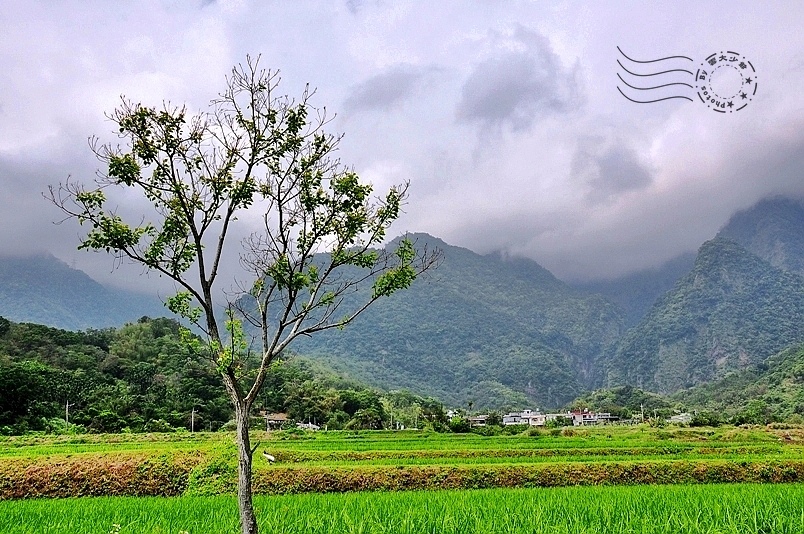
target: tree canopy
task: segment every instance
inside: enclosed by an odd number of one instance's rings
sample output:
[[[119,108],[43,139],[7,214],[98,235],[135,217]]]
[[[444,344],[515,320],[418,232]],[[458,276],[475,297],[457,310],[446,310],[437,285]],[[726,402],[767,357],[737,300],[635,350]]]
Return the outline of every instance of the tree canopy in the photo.
[[[334,154],[343,136],[325,132],[330,121],[325,110],[312,105],[313,91],[305,90],[297,101],[278,92],[279,74],[259,68],[259,59],[250,59],[232,69],[224,91],[211,102],[210,111],[193,115],[183,106],[149,107],[126,100],[109,117],[118,129],[121,145],[91,140],[92,149],[104,167],[91,187],[72,179],[50,190],[50,199],[69,217],[90,228],[78,248],[105,251],[143,265],[173,280],[181,289],[166,301],[170,310],[196,325],[207,336],[204,345],[186,337],[194,352],[203,353],[219,372],[235,411],[239,452],[238,489],[243,534],[258,532],[251,501],[252,449],[249,436],[249,415],[273,362],[297,337],[347,325],[372,303],[410,285],[419,274],[438,264],[438,251],[417,250],[411,241],[403,239],[394,250],[378,249],[391,223],[399,216],[407,195],[406,182],[375,196],[371,184],[362,183],[354,170],[342,164]],[[242,244],[239,257],[251,280],[239,284],[240,291],[225,298],[226,319],[218,318],[215,288],[231,227],[246,210],[262,214],[262,223]],[[123,189],[148,202],[152,208],[132,221],[123,220],[107,192]],[[368,282],[373,290],[355,306],[343,297]],[[258,339],[251,340],[243,328],[244,320],[259,329]]]

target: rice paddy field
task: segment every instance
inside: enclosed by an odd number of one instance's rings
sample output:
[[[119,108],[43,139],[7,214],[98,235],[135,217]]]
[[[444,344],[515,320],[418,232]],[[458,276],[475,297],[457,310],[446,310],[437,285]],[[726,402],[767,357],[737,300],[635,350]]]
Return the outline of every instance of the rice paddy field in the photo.
[[[260,496],[255,501],[261,532],[297,534],[392,533],[420,534],[555,533],[645,533],[727,533],[742,534],[799,533],[804,531],[804,486],[787,484],[773,485],[691,485],[509,489],[418,492],[381,492]],[[0,502],[0,532],[8,534],[60,533],[88,534],[129,533],[237,533],[237,511],[234,496],[159,498],[111,497]]]
[[[255,458],[255,501],[262,532],[313,533],[469,532],[542,533],[635,533],[639,532],[774,533],[804,533],[804,428],[653,428],[644,426],[568,429],[563,432],[533,431],[513,436],[452,435],[418,431],[388,432],[254,433],[252,443],[260,442]],[[226,533],[238,531],[234,486],[234,448],[232,434],[188,434],[41,436],[0,438],[0,533]],[[262,456],[264,450],[278,459],[271,465]]]

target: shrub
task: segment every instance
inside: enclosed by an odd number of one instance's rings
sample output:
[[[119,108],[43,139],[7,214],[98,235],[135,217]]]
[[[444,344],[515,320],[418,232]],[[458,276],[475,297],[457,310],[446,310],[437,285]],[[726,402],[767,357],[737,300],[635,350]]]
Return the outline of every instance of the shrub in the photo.
[[[717,414],[713,412],[705,411],[700,411],[694,415],[689,424],[692,427],[699,427],[703,426],[716,427],[720,426],[723,422]]]
[[[144,429],[147,432],[174,432],[175,430],[168,422],[163,419],[151,419],[145,424]]]
[[[451,418],[448,424],[450,430],[454,433],[467,433],[471,431],[471,426],[470,422],[465,418],[460,416],[456,416]]]
[[[218,430],[218,431],[223,432],[231,432],[236,430],[237,426],[236,421],[232,419],[223,424]]]
[[[509,435],[515,435],[520,434],[529,429],[529,425],[525,424],[520,424],[516,425],[506,425],[502,427],[502,434]]]
[[[46,432],[51,434],[66,435],[84,434],[88,431],[83,425],[79,425],[68,423],[63,419],[59,418],[52,418],[45,421],[44,427]]]
[[[488,425],[483,426],[472,427],[470,432],[483,436],[496,436],[502,434],[502,427],[494,425]]]
[[[221,457],[216,457],[208,461],[195,467],[189,475],[185,494],[190,495],[206,495],[204,496],[232,493],[236,492],[237,486],[237,470],[236,466],[233,462]],[[236,459],[236,454],[231,457]]]

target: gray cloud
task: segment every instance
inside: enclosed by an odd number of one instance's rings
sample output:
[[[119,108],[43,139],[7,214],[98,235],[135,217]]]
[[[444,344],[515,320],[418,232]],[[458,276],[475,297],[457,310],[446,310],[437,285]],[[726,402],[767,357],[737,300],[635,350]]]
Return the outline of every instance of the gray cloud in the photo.
[[[460,100],[457,106],[457,117],[460,122],[478,122],[482,124],[498,126],[506,124],[517,130],[529,128],[537,119],[556,112],[563,112],[576,107],[580,100],[581,93],[577,78],[577,68],[565,70],[547,38],[518,25],[513,37],[518,49],[514,50],[504,49],[476,65],[464,83]]]
[[[641,162],[634,160],[636,153],[622,144],[607,145],[601,138],[585,139],[588,162],[595,170],[593,182],[604,176],[621,178],[626,183],[616,183],[616,178],[587,194],[597,196],[591,205],[573,204],[574,209],[540,204],[536,196],[530,210],[522,207],[526,201],[508,204],[508,212],[494,217],[470,218],[449,236],[455,243],[482,252],[502,250],[510,254],[534,259],[564,280],[584,280],[614,277],[643,268],[654,267],[682,253],[696,250],[703,242],[713,238],[734,212],[751,206],[763,198],[778,195],[804,199],[804,119],[784,126],[781,130],[790,133],[773,140],[773,151],[764,146],[745,143],[741,150],[718,163],[713,174],[702,165],[688,162],[676,172],[682,178],[657,188],[657,177],[649,173]],[[616,191],[634,191],[627,201],[616,198]],[[712,145],[710,152],[720,151],[720,145]],[[623,172],[633,166],[631,174]],[[732,139],[723,139],[727,146]]]
[[[652,180],[651,172],[640,159],[635,150],[620,143],[607,143],[600,137],[594,138],[581,138],[580,142],[572,161],[571,173],[574,179],[585,185],[589,188],[586,194],[586,198],[593,203],[603,202],[612,198],[623,192],[641,189],[651,184]]]
[[[416,91],[421,85],[427,74],[433,70],[432,68],[414,66],[407,64],[401,64],[392,67],[351,88],[350,93],[343,104],[346,111],[376,110],[387,110],[403,102],[414,95]]]
[[[361,7],[362,7],[363,1],[364,0],[346,0],[346,5],[348,10],[353,14],[357,14]]]
[[[97,166],[85,143],[89,134],[116,140],[102,114],[113,109],[121,93],[153,106],[165,99],[202,109],[222,88],[229,68],[249,54],[261,54],[266,67],[282,69],[282,91],[294,95],[307,82],[318,89],[314,104],[346,111],[331,126],[346,133],[339,156],[380,190],[409,179],[411,196],[404,218],[390,232],[425,231],[481,253],[501,249],[537,260],[560,277],[577,279],[613,276],[661,262],[712,237],[732,213],[770,194],[804,194],[804,105],[795,88],[803,84],[804,5],[740,0],[616,6],[592,3],[432,2],[366,0],[334,3],[150,0],[122,9],[97,0],[59,2],[10,3],[3,13],[7,37],[0,40],[0,223],[0,254],[46,249],[104,282],[135,283],[139,269],[128,278],[112,272],[110,256],[76,251],[80,229],[74,224],[52,225],[60,215],[40,197],[47,184],[72,176],[90,181]],[[640,59],[678,53],[697,58],[727,46],[751,57],[762,77],[758,96],[747,109],[731,115],[714,114],[697,102],[667,102],[644,106],[628,102],[616,92],[616,45]],[[742,14],[725,24],[711,25],[727,9]],[[237,231],[248,232],[252,217],[243,217]],[[237,240],[227,258],[236,266]]]

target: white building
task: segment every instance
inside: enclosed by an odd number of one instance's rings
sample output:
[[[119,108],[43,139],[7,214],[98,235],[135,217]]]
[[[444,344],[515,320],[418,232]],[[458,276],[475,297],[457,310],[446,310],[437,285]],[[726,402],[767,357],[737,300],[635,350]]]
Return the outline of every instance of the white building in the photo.
[[[573,412],[544,414],[538,411],[526,410],[520,412],[513,412],[503,416],[503,425],[514,425],[545,426],[547,422],[554,420],[561,417],[571,421],[574,426],[585,426],[611,423],[619,418],[608,413],[597,413],[586,410]]]
[[[521,412],[514,412],[504,415],[502,419],[503,425],[519,425],[526,424],[532,426],[544,426],[546,414],[542,414],[541,412],[527,409]]]

